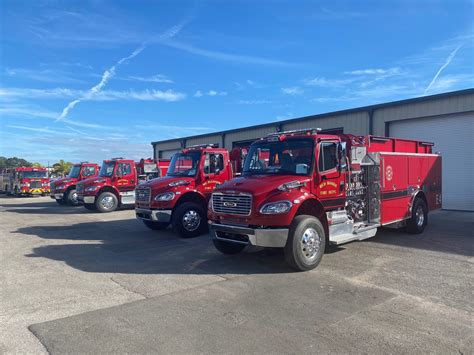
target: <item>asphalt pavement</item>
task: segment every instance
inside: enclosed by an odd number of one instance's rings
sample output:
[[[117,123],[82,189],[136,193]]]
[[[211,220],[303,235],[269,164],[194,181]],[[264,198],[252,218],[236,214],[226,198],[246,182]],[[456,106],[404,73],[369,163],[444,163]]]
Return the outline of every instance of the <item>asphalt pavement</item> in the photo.
[[[431,214],[428,227],[422,235],[410,235],[398,230],[381,229],[374,238],[332,249],[314,271],[301,273],[293,272],[284,264],[282,251],[275,249],[250,249],[238,256],[223,256],[215,250],[208,235],[192,239],[181,239],[172,230],[151,231],[134,218],[134,210],[123,210],[107,214],[91,212],[82,208],[59,206],[49,198],[12,198],[0,196],[0,257],[1,262],[0,315],[0,353],[297,353],[406,353],[473,354],[473,310],[474,214],[468,212],[438,211]]]

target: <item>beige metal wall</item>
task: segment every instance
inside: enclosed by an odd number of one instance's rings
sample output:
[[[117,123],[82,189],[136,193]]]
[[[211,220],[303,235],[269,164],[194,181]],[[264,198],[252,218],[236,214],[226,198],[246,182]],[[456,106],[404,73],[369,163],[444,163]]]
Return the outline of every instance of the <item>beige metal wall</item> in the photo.
[[[364,135],[369,133],[369,117],[367,111],[361,111],[347,114],[339,115],[310,119],[303,120],[283,125],[283,130],[290,130],[310,128],[332,129],[333,128],[344,128],[344,132],[359,135]]]
[[[386,122],[415,118],[431,117],[436,116],[464,112],[468,112],[474,110],[474,94],[466,94],[449,97],[436,99],[427,101],[396,105],[389,107],[377,109],[374,113],[374,125],[373,127],[375,135],[385,135],[385,130]]]
[[[373,115],[373,134],[385,136],[385,128],[387,123],[401,120],[428,117],[474,111],[474,93],[464,93],[457,95],[435,98],[425,101],[402,103],[375,109]],[[370,125],[368,111],[357,111],[341,114],[327,115],[323,117],[303,118],[293,122],[281,124],[282,130],[289,130],[309,128],[320,128],[324,129],[343,128],[345,133],[349,133],[357,135],[364,135],[369,134]],[[191,137],[186,140],[186,146],[198,144],[217,143],[221,146],[224,138],[224,147],[228,149],[232,148],[234,142],[254,140],[276,131],[280,123],[277,121],[265,127],[252,127],[234,132],[211,134],[201,137]],[[155,154],[162,150],[180,149],[181,138],[167,142],[155,144]]]

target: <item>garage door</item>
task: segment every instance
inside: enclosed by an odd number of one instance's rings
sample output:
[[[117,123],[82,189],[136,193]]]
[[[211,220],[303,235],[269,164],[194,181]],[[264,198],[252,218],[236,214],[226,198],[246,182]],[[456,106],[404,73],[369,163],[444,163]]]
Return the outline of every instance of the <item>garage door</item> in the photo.
[[[435,142],[434,151],[441,152],[442,158],[442,167],[443,209],[449,209],[474,211],[473,174],[473,148],[472,148],[474,137],[474,113],[470,113],[432,118],[415,119],[391,122],[389,126],[389,134],[393,137],[414,139]]]
[[[164,151],[160,151],[160,155],[161,159],[171,159],[171,157],[176,153],[180,151],[178,150],[162,150]]]

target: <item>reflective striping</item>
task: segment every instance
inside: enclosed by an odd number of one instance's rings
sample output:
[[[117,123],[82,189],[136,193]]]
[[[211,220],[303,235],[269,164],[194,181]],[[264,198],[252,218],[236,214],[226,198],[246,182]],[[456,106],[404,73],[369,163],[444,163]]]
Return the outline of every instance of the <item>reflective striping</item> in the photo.
[[[408,190],[402,190],[398,191],[394,191],[386,192],[382,192],[381,197],[382,200],[398,198],[404,197],[408,196]]]

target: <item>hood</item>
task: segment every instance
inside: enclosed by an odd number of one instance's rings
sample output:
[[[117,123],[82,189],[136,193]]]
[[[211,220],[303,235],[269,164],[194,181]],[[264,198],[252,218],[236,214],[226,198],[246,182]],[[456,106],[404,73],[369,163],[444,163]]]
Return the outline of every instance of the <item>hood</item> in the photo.
[[[54,180],[54,184],[57,186],[64,184],[73,183],[77,181],[77,178],[64,177],[62,178],[61,178]]]
[[[189,187],[194,185],[194,177],[180,177],[170,176],[161,177],[147,182],[140,184],[140,187],[150,187],[154,191],[164,190],[175,187],[185,186]],[[182,185],[174,186],[170,186],[171,183],[175,183],[179,181],[187,182]]]
[[[220,192],[227,191],[234,191],[250,193],[254,196],[262,195],[266,195],[273,191],[278,191],[277,188],[283,184],[295,181],[305,182],[309,181],[309,177],[305,176],[283,175],[254,175],[250,176],[243,176],[232,179],[219,186],[216,190]]]
[[[90,177],[79,182],[78,184],[81,184],[85,186],[93,185],[97,185],[106,183],[111,180],[110,179],[109,177],[103,177],[93,176],[95,177]],[[100,182],[95,182],[97,181],[102,181]]]

